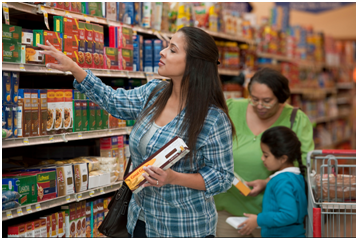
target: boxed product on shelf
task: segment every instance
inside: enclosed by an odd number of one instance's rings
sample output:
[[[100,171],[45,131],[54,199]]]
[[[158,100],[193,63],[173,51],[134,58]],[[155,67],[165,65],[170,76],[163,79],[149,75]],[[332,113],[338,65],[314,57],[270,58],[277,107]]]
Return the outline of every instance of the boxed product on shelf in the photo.
[[[143,36],[141,35],[133,35],[133,71],[143,71],[143,61],[142,63],[143,55]]]
[[[39,105],[38,90],[32,89],[31,92],[31,131],[30,136],[38,136],[39,134]]]
[[[23,90],[19,91],[19,96],[21,95],[22,100],[23,98],[23,113],[22,118],[21,118],[23,123],[22,127],[23,133],[23,137],[29,137],[31,134],[31,112],[32,108],[31,101],[31,90],[29,89],[21,89]]]
[[[152,40],[146,39],[148,40],[144,40],[143,45],[143,68],[145,72],[153,72],[153,49]]]
[[[125,24],[131,25],[133,24],[134,16],[134,6],[133,2],[117,2],[117,17],[118,15],[117,21],[119,21]]]
[[[51,219],[50,217],[51,221],[50,224],[51,226],[50,237],[55,238],[59,237],[58,236],[58,226],[56,217],[56,213],[52,213],[54,214],[51,214]]]
[[[71,203],[71,204],[65,206],[61,206],[61,211],[62,209],[65,213],[65,227],[66,231],[65,232],[65,236],[66,238],[70,237],[72,238],[76,237],[76,216],[77,218],[76,209],[76,205],[75,203]]]
[[[22,38],[22,27],[18,26],[3,24],[2,25],[2,38],[3,42],[6,42],[17,43],[21,44]]]
[[[76,52],[78,51],[78,47],[79,41],[77,37],[77,35],[67,34],[65,34],[63,40],[63,52]]]
[[[151,28],[152,25],[151,24],[152,5],[151,2],[143,2],[142,11],[142,27],[147,28]]]
[[[78,24],[79,39],[78,48],[78,64],[80,67],[84,67],[85,65],[85,51],[86,41],[85,26],[85,22],[83,22],[79,21]]]
[[[47,215],[47,216],[40,217],[41,222],[41,226],[45,221],[46,225],[46,236],[44,236],[48,238],[50,237],[51,229],[51,215]]]
[[[109,121],[109,126],[110,130],[112,128],[118,128],[118,119],[113,116],[110,114],[109,113],[109,118],[108,123]]]
[[[38,219],[33,222],[34,224],[34,237],[36,238],[40,238],[41,236],[41,224],[39,219]]]
[[[30,221],[24,224],[26,224],[26,230],[25,237],[28,238],[33,238],[35,237],[34,230],[35,230],[34,227],[34,222],[32,221]]]
[[[81,205],[81,218],[80,222],[81,226],[81,235],[79,236],[84,237],[86,237],[86,201],[82,201],[78,203],[82,204]]]
[[[158,73],[160,58],[161,58],[160,53],[161,52],[163,47],[162,48],[163,43],[162,40],[156,39],[154,40],[153,41],[153,71],[156,73]]]
[[[103,122],[102,127],[102,129],[108,129],[109,127],[109,115],[107,111],[103,109],[102,112],[102,124]]]
[[[54,31],[57,32],[63,33],[65,35],[78,35],[78,19],[60,16],[54,16]]]
[[[96,114],[95,119],[96,124],[95,126],[95,130],[101,130],[102,128],[102,112],[103,112],[101,108],[98,104],[95,104],[95,113],[96,111],[95,116]]]
[[[104,63],[105,69],[113,69],[118,70],[119,67],[118,62],[118,50],[119,49],[115,48],[104,47]]]
[[[23,27],[22,32],[22,39],[21,43],[24,45],[27,45],[32,46],[33,44],[33,30],[28,29],[24,29]]]
[[[64,95],[64,122],[63,126],[65,130],[65,132],[73,132],[73,104],[72,106],[73,99],[72,90],[70,89],[65,89],[64,91],[63,89]]]
[[[101,38],[100,32],[99,25],[97,25],[93,24],[93,46],[94,50],[93,55],[93,68],[100,69],[101,67],[100,61],[101,45],[100,36]],[[103,47],[102,50],[103,52]]]
[[[43,49],[39,48],[41,47],[26,46],[25,52],[26,56],[25,57],[25,63],[34,64],[44,64],[45,55],[44,57],[44,55],[40,53]]]
[[[93,38],[93,25],[89,23],[85,23],[85,57],[84,55],[85,60],[84,67],[87,68],[92,68],[93,66],[93,55],[94,51]]]
[[[85,228],[86,226],[85,232],[85,236],[86,238],[90,238],[92,236],[91,221],[91,215],[92,213],[91,208],[92,202],[90,201],[86,201],[85,208],[86,206],[85,215],[86,213],[85,217],[86,223]]]
[[[97,205],[97,237],[103,237],[103,234],[98,231],[99,226],[101,225],[104,219],[104,215],[103,200],[101,197],[99,200],[98,198]]]
[[[152,29],[159,31],[161,30],[162,21],[163,3],[161,2],[152,2],[151,5],[152,3],[151,21],[151,25]]]
[[[75,62],[77,63],[79,62],[78,59],[79,59],[78,56],[78,51],[75,51],[71,52],[64,52],[64,54]]]
[[[47,133],[48,135],[52,135],[55,134],[55,128],[54,124],[56,117],[56,104],[57,106],[56,97],[56,90],[49,89],[48,91],[47,89],[47,95],[48,111],[47,126],[46,124]]]
[[[109,43],[109,47],[114,48],[118,48],[118,32],[117,28],[119,27],[116,26],[109,26],[109,37],[108,39]]]
[[[22,223],[20,224],[8,227],[8,233],[7,237],[12,238],[14,237],[19,238],[25,238],[26,236],[26,224],[24,223]]]
[[[17,104],[18,100],[18,96],[19,82],[19,73],[15,72],[11,72],[11,92],[10,97],[11,95],[11,103],[13,104]],[[4,74],[3,75],[4,77]]]
[[[95,200],[91,202],[91,237],[97,237],[97,231],[98,229],[97,230],[98,225],[97,218],[97,211],[98,213],[97,202],[99,200]]]
[[[106,2],[106,17],[108,20],[117,21],[117,6],[116,2]]]
[[[82,126],[83,122],[82,121],[82,109],[80,96],[80,92],[77,90],[73,90],[73,125],[73,132],[78,132],[82,131]],[[87,101],[86,104],[87,106]],[[86,118],[87,120],[87,115]]]
[[[58,238],[64,238],[66,234],[65,224],[65,220],[66,216],[65,215],[65,211],[61,211],[57,213],[56,214],[58,229]]]
[[[64,107],[65,103],[64,94],[64,90],[62,89],[59,89],[55,90],[55,99],[56,103],[55,114],[54,126],[54,130],[56,130],[56,133],[59,134],[64,132],[63,126],[64,124]]]
[[[103,17],[102,8],[102,3],[100,2],[82,2],[82,12],[83,14],[87,14],[93,16],[99,17]]]
[[[90,116],[88,105],[89,104],[88,99],[85,94],[80,93],[81,110],[82,116],[81,131],[88,131],[89,129],[89,114]]]
[[[99,68],[102,69],[104,69],[104,30],[103,26],[99,25],[100,26],[97,26],[99,37],[99,42],[98,51],[100,64]]]
[[[57,189],[56,172],[56,168],[47,168],[49,169],[41,170],[41,172],[37,173],[37,201],[39,202],[51,199],[56,198],[57,194]]]
[[[75,203],[76,205],[76,237],[81,237],[82,229],[82,203],[80,202]]]
[[[11,104],[11,109],[12,113],[11,114],[12,120],[12,124],[13,132],[12,130],[13,136],[11,137],[16,138],[18,137],[18,132],[17,128],[18,124],[17,121],[18,123],[17,107],[16,103],[15,105],[14,103],[12,106]]]
[[[3,71],[2,78],[2,103],[9,104],[11,104],[12,94],[12,85],[11,76],[11,72]]]
[[[2,182],[2,190],[9,190],[18,192],[20,195],[20,199],[16,200],[21,206],[37,202],[37,192],[35,191],[37,184],[37,178],[36,180],[37,174],[35,173],[23,173],[21,174],[13,174],[13,176],[8,175],[10,176],[3,177]]]
[[[118,156],[119,172],[118,181],[122,181],[123,179],[125,168],[124,169],[125,163],[125,154],[124,141],[124,137],[122,136],[118,136]]]
[[[46,218],[41,218],[39,219],[40,223],[40,237],[42,238],[46,238],[47,236],[47,223]]]
[[[21,57],[19,58],[21,58],[20,63],[25,64],[26,64],[26,45],[21,45],[21,54],[20,52]]]
[[[87,102],[87,111],[88,127],[88,131],[92,131],[96,130],[96,110],[95,103],[89,100]]]
[[[3,62],[10,62],[17,63],[21,63],[21,44],[17,43],[7,42],[3,41],[2,45],[3,49],[2,54],[2,58]]]
[[[119,70],[122,70],[133,71],[133,50],[127,49],[118,49],[118,60]]]
[[[69,165],[66,165],[59,167],[56,168],[57,182],[57,197],[69,195],[75,193],[74,188],[73,170],[72,165],[68,164]]]
[[[57,50],[62,51],[62,46],[63,34],[61,33],[51,31],[43,30],[33,30],[33,46],[36,47],[38,43],[45,45],[48,40]],[[45,64],[50,63],[57,63],[57,61],[54,57],[47,55],[45,57]]]
[[[140,26],[142,21],[142,7],[143,3],[141,2],[134,2],[134,13],[133,24],[138,25]]]
[[[121,26],[116,27],[117,31],[117,36],[116,41],[117,39],[117,45],[116,43],[117,48],[129,49],[133,49],[133,29],[129,27],[126,27],[122,25],[119,25]]]
[[[103,157],[117,157],[118,155],[118,138],[116,135],[115,137],[111,137],[103,138],[100,139],[100,156]]]

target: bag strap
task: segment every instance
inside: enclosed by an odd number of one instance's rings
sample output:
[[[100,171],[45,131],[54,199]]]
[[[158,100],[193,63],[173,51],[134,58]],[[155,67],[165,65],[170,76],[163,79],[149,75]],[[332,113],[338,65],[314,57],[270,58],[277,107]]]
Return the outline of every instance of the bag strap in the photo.
[[[131,157],[129,157],[129,159],[124,173],[123,177],[127,175],[129,171],[131,163]]]
[[[291,114],[290,118],[290,122],[291,124],[290,129],[292,129],[295,119],[295,118],[297,114],[298,108],[296,107],[294,107]]]

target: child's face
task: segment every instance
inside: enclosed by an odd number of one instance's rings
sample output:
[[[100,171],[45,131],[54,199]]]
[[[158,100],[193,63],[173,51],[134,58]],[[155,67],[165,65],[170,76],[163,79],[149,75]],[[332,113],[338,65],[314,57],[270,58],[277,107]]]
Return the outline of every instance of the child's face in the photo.
[[[266,144],[262,143],[260,143],[263,154],[261,159],[263,162],[266,168],[270,171],[276,171],[281,169],[284,164],[284,162],[280,159],[275,158],[275,156],[271,153],[269,148]]]

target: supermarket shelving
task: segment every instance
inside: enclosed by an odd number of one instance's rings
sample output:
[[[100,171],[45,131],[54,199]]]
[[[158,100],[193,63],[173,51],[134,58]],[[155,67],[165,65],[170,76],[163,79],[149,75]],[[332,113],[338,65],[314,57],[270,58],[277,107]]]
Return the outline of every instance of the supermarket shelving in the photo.
[[[326,93],[335,93],[337,92],[336,88],[304,88],[291,88],[290,90],[291,94],[317,94],[319,92]]]
[[[240,72],[239,70],[231,70],[223,69],[219,69],[218,71],[220,75],[236,76],[237,76],[241,73]]]
[[[340,89],[353,89],[354,87],[354,83],[352,82],[340,82],[342,83],[337,83],[337,88]]]
[[[318,117],[311,120],[312,123],[317,123],[315,124],[329,122],[335,120],[343,118],[346,118],[350,115],[346,114],[340,114],[336,116],[328,116]]]
[[[337,97],[337,104],[348,104],[352,102],[350,101],[352,101],[350,97]]]
[[[109,185],[103,186],[97,188],[91,189],[81,192],[72,194],[65,196],[58,197],[48,200],[40,202],[25,205],[20,207],[2,211],[2,221],[4,221],[38,212],[48,209],[52,208],[57,207],[71,203],[80,201],[112,192],[114,192],[122,186],[123,181],[119,181]]]
[[[79,140],[86,139],[90,139],[106,137],[111,136],[122,135],[126,135],[131,133],[132,127],[124,127],[122,128],[109,129],[90,131],[76,132],[51,135],[38,136],[25,138],[11,138],[2,140],[2,148],[9,148],[29,146],[38,145],[49,144]]]

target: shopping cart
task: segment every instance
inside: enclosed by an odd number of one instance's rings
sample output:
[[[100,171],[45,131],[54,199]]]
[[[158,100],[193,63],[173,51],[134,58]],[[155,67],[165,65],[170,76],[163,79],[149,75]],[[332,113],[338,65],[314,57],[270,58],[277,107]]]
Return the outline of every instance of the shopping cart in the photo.
[[[306,224],[307,237],[356,237],[356,150],[315,150],[307,154],[307,162],[308,202],[308,217]]]

